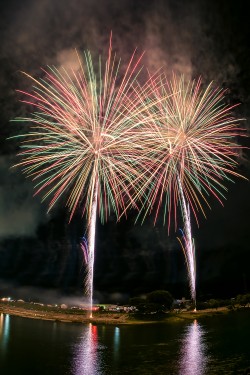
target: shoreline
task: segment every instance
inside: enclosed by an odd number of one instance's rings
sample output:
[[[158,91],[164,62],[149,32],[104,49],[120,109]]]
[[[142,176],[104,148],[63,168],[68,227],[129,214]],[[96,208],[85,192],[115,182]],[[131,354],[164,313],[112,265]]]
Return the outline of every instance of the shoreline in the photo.
[[[188,311],[164,313],[160,315],[156,315],[154,314],[145,316],[134,313],[98,312],[94,312],[92,319],[87,316],[88,313],[84,311],[78,311],[73,313],[69,310],[65,311],[43,308],[36,309],[35,307],[27,308],[23,306],[0,303],[0,313],[8,314],[25,318],[67,323],[78,323],[85,324],[89,323],[96,324],[129,325],[138,324],[149,324],[173,322],[177,322],[185,320],[193,320],[201,318],[228,314],[230,312],[227,308],[209,309],[197,311]]]

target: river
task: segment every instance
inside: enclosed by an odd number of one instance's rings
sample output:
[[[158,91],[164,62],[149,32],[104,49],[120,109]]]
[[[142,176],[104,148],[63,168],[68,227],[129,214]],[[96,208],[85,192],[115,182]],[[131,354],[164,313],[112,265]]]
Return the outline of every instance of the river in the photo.
[[[242,311],[190,321],[184,321],[160,324],[122,325],[118,326],[108,325],[77,324],[36,320],[0,314],[0,375],[105,375],[132,374],[149,375],[153,374],[182,375],[225,375],[246,374],[246,369],[250,367],[250,311]]]

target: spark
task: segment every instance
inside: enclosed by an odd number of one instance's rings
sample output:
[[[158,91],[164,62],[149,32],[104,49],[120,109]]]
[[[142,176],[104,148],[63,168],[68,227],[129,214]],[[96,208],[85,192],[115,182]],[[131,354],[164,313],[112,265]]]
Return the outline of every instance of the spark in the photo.
[[[192,212],[198,225],[198,212],[201,211],[205,217],[204,204],[209,207],[208,197],[213,196],[222,204],[227,190],[224,181],[232,181],[233,177],[245,178],[237,172],[239,151],[242,147],[237,142],[237,138],[244,135],[243,130],[239,125],[240,119],[235,119],[232,113],[235,106],[225,105],[226,91],[217,88],[211,83],[203,90],[201,79],[185,82],[184,76],[178,78],[174,73],[172,79],[163,78],[164,84],[152,91],[153,96],[150,100],[155,101],[155,105],[148,107],[147,119],[151,116],[151,121],[146,121],[142,135],[144,144],[142,173],[146,176],[140,189],[140,193],[144,201],[139,217],[143,219],[154,210],[155,222],[159,216],[161,206],[164,206],[163,216],[164,222],[168,221],[168,233],[170,229],[170,225],[174,217],[175,229],[177,225],[178,210],[181,206],[185,234],[180,242],[186,258],[192,298],[196,299],[195,284],[195,250],[191,232],[190,211]]]
[[[136,50],[132,55],[123,74],[120,68],[120,62],[112,53],[111,38],[108,56],[103,66],[101,56],[97,68],[92,58],[90,52],[86,51],[83,58],[78,55],[81,70],[69,72],[52,67],[42,69],[43,77],[37,79],[24,73],[34,84],[32,92],[18,91],[25,97],[22,101],[31,107],[33,112],[27,117],[18,118],[14,121],[29,123],[29,131],[15,137],[20,140],[22,150],[19,154],[21,161],[15,165],[20,166],[28,177],[32,178],[35,183],[36,194],[43,193],[43,200],[49,199],[49,211],[64,197],[67,196],[66,205],[70,213],[70,221],[78,206],[87,217],[88,246],[84,248],[84,256],[87,261],[86,292],[90,299],[90,311],[92,311],[95,232],[97,216],[104,222],[112,210],[119,217],[130,207],[137,208],[138,188],[141,179],[137,154],[141,147],[138,129],[141,125],[141,118],[145,110],[144,102],[140,98],[138,87],[145,93],[153,89],[152,81],[157,87],[160,83],[157,76],[142,86],[136,81],[141,70],[141,61],[143,54],[136,58]]]

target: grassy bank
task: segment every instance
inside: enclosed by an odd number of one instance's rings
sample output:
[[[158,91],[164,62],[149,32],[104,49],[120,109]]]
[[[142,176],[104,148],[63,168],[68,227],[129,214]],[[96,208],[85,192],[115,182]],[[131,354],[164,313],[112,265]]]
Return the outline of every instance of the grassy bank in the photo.
[[[146,314],[100,311],[102,312],[93,312],[93,318],[89,319],[89,313],[81,309],[62,309],[59,307],[20,302],[0,302],[0,313],[4,313],[28,318],[55,321],[81,323],[88,323],[90,322],[98,324],[141,324],[165,322],[177,322],[183,320],[193,320],[209,316],[211,317],[220,314],[226,314],[230,311],[226,308],[210,309],[194,312],[192,311],[164,313],[158,314]]]

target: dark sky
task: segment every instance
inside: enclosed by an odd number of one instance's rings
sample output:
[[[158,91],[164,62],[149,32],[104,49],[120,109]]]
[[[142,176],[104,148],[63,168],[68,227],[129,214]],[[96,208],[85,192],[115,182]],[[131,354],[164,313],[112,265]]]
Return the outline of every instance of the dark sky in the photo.
[[[10,0],[1,8],[0,38],[1,42],[0,57],[1,115],[0,162],[0,296],[11,293],[25,298],[50,295],[54,298],[57,293],[80,294],[82,287],[83,264],[79,246],[79,239],[84,233],[84,222],[78,214],[68,226],[68,215],[62,204],[48,215],[46,203],[41,204],[41,197],[33,197],[33,187],[31,182],[26,180],[19,169],[9,169],[15,163],[19,146],[17,142],[5,139],[21,132],[21,125],[8,122],[17,116],[24,115],[27,109],[19,102],[15,89],[29,89],[30,83],[19,72],[24,71],[39,77],[40,67],[51,65],[68,67],[75,64],[75,47],[79,50],[89,49],[95,54],[106,53],[110,33],[112,29],[114,49],[125,61],[137,46],[140,52],[146,51],[143,63],[152,71],[162,67],[168,72],[184,73],[188,78],[197,78],[201,75],[205,84],[213,80],[217,86],[229,88],[229,103],[242,103],[236,111],[236,116],[245,118],[244,125],[249,134],[250,102],[250,87],[249,12],[243,0],[234,1],[230,0],[167,0],[163,1],[125,0],[22,0]],[[113,216],[105,226],[98,225],[96,253],[95,282],[96,298],[100,300],[112,295],[114,300],[121,296],[140,294],[158,288],[169,289],[176,297],[189,296],[183,255],[176,239],[177,234],[173,229],[168,237],[167,228],[159,222],[154,228],[150,217],[143,226],[133,224],[134,216],[132,212],[127,221],[123,220],[117,225]],[[250,291],[250,278],[249,181],[238,180],[227,184],[229,191],[223,207],[211,197],[212,210],[207,212],[207,219],[200,217],[200,228],[193,221],[193,235],[195,239],[197,256],[198,297],[227,296]],[[249,177],[249,154],[245,149],[240,160],[239,172]],[[240,140],[244,146],[249,146],[249,140]]]

